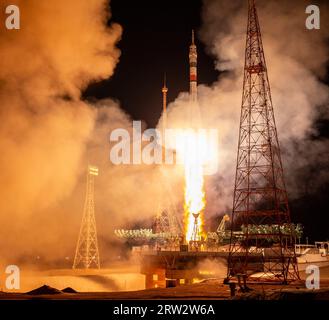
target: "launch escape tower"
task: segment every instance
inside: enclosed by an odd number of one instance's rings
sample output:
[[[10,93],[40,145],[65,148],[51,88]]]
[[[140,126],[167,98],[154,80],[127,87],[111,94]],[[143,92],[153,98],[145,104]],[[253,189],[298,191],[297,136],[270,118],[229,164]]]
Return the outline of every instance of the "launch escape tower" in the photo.
[[[249,279],[260,280],[269,279],[284,283],[294,280],[299,279],[294,244],[293,228],[290,222],[290,216],[287,195],[283,175],[282,165],[269,83],[258,17],[254,0],[248,0],[248,19],[246,43],[243,89],[239,136],[232,218],[230,249],[228,261],[228,280],[239,274],[245,274]],[[250,279],[249,274],[256,271],[261,271]],[[240,236],[236,235],[236,231],[241,231]]]
[[[73,269],[81,269],[100,268],[99,252],[98,248],[96,226],[95,216],[94,209],[94,180],[95,176],[98,176],[98,168],[94,166],[88,166],[86,196],[81,226],[73,265]]]

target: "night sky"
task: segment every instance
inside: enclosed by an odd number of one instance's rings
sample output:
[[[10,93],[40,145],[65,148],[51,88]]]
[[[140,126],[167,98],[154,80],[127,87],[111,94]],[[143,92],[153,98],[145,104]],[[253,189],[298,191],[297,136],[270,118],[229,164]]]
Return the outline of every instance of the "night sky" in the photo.
[[[144,120],[148,127],[155,127],[161,114],[162,106],[162,95],[161,90],[165,72],[167,77],[168,102],[174,101],[180,91],[189,91],[189,75],[188,52],[191,39],[191,29],[200,29],[202,1],[197,0],[163,1],[143,1],[111,0],[112,22],[118,22],[123,28],[122,39],[118,46],[121,50],[121,56],[113,77],[109,80],[92,85],[85,91],[84,96],[100,98],[109,97],[119,100],[123,109],[127,110],[130,115],[136,120]],[[218,74],[214,69],[214,59],[206,53],[203,44],[197,40],[199,69],[198,79],[199,83],[210,84],[217,80]]]
[[[188,51],[191,39],[191,29],[200,30],[202,1],[196,0],[182,0],[150,1],[112,0],[111,5],[112,17],[111,22],[116,22],[123,26],[122,39],[118,45],[121,50],[120,61],[111,79],[90,85],[83,94],[84,98],[103,98],[110,97],[120,101],[121,107],[125,110],[136,120],[144,120],[148,127],[155,127],[161,114],[162,104],[162,95],[161,90],[164,72],[167,76],[168,96],[169,103],[177,97],[178,93],[189,89],[188,76]],[[329,216],[328,195],[329,185],[328,181],[315,193],[308,189],[299,199],[290,201],[292,220],[303,224],[305,228],[305,235],[311,240],[322,240],[329,239]],[[197,39],[198,53],[198,83],[210,84],[217,80],[218,74],[214,69],[214,58],[207,54],[204,45]],[[329,126],[327,120],[319,119],[315,125],[318,132],[312,139],[329,139]],[[300,180],[301,188],[306,188],[312,178],[317,172],[317,168],[308,168],[309,175],[301,175]],[[328,154],[323,156],[329,158]]]

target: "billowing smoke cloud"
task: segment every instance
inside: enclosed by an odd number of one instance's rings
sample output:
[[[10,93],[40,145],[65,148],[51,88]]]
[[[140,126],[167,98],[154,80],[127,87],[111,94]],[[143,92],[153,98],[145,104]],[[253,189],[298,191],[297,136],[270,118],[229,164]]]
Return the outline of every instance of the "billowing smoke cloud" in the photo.
[[[76,184],[82,167],[85,149],[96,120],[96,110],[80,100],[80,92],[92,81],[104,79],[112,75],[120,54],[115,45],[121,34],[121,26],[114,24],[107,28],[107,21],[110,16],[108,9],[108,2],[104,0],[92,0],[84,3],[78,0],[71,1],[55,0],[57,1],[15,0],[15,4],[21,9],[21,30],[7,30],[2,22],[0,33],[0,99],[1,103],[0,116],[1,121],[0,136],[1,193],[0,210],[0,226],[2,259],[8,253],[15,255],[36,251],[47,252],[46,243],[64,236],[59,232],[61,223],[65,227],[65,221],[61,212],[72,215],[72,210],[62,207],[62,201],[70,195]],[[0,6],[3,14],[6,7],[14,2],[2,0]],[[51,211],[51,206],[57,206],[57,211]]]
[[[307,1],[257,1],[258,12],[263,38],[263,42],[268,69],[279,137],[283,153],[285,172],[290,198],[296,197],[305,190],[300,181],[308,181],[305,177],[310,168],[304,169],[313,162],[313,168],[320,164],[318,175],[312,177],[312,187],[320,185],[329,178],[324,165],[325,160],[320,155],[328,149],[328,141],[313,141],[308,137],[316,132],[314,123],[319,116],[328,117],[329,88],[320,80],[326,73],[326,65],[329,56],[328,45],[328,3],[321,1],[321,30],[307,30],[305,25]],[[203,25],[198,37],[207,45],[208,52],[216,58],[215,68],[221,72],[219,80],[210,87],[200,85],[197,89],[204,128],[218,128],[220,134],[219,153],[219,174],[208,178],[206,188],[207,204],[206,215],[222,214],[231,210],[235,171],[242,89],[242,83],[247,17],[247,1],[227,1],[205,0],[203,8]],[[168,122],[170,126],[177,127],[184,125],[184,116],[187,112],[186,94],[182,94],[169,107]]]
[[[21,14],[21,29],[13,31],[1,28],[0,61],[1,76],[0,89],[1,111],[0,146],[3,153],[0,162],[2,168],[0,212],[1,260],[23,258],[33,263],[38,256],[43,263],[58,260],[62,267],[66,257],[72,262],[82,216],[85,193],[87,164],[98,165],[100,174],[95,183],[96,217],[102,262],[115,256],[115,249],[112,243],[115,228],[132,227],[154,216],[161,203],[160,199],[173,198],[173,203],[179,202],[176,198],[182,199],[183,186],[170,171],[149,165],[131,165],[115,166],[110,161],[110,131],[122,127],[132,133],[132,120],[120,107],[117,102],[110,100],[91,102],[81,101],[81,93],[91,82],[109,78],[112,74],[121,54],[115,46],[121,35],[121,26],[114,24],[106,26],[110,15],[107,0],[92,0],[85,3],[78,0],[70,1],[18,1],[14,3],[19,6]],[[170,185],[177,185],[177,192],[172,192]],[[1,1],[1,7],[8,5],[9,1]]]
[[[115,24],[108,27],[108,2],[104,0],[91,0],[86,3],[78,0],[64,1],[15,0],[22,13],[21,30],[8,31],[1,24],[0,63],[0,145],[2,152],[0,159],[1,169],[0,233],[2,239],[0,243],[1,259],[37,255],[46,260],[64,260],[65,255],[72,258],[81,219],[85,190],[85,171],[88,163],[98,165],[101,174],[96,178],[96,213],[102,261],[117,254],[110,244],[114,228],[128,227],[155,214],[163,197],[172,198],[173,203],[181,204],[183,197],[183,180],[180,168],[139,165],[115,166],[109,162],[110,147],[109,134],[115,128],[126,128],[131,131],[131,118],[112,100],[88,103],[80,99],[81,92],[89,83],[110,77],[121,54],[115,46],[120,37],[121,27]],[[291,167],[293,162],[296,171],[310,162],[314,156],[327,149],[321,141],[310,145],[307,137],[319,112],[327,115],[328,88],[319,80],[324,74],[324,65],[328,57],[328,49],[325,42],[328,19],[322,15],[321,30],[309,32],[304,28],[306,3],[293,4],[289,1],[259,3],[259,12],[280,139],[284,149],[284,154],[290,186],[296,183]],[[216,59],[216,69],[226,71],[212,87],[199,86],[199,99],[204,127],[220,129],[219,157],[219,174],[206,178],[207,216],[222,213],[231,207],[241,95],[243,59],[246,23],[246,1],[221,1],[207,0],[204,4],[203,17],[204,25],[199,35]],[[184,127],[185,112],[189,105],[186,93],[182,93],[169,108],[168,122],[171,127]],[[1,0],[1,7],[13,3]],[[328,8],[323,3],[321,12],[326,13]]]

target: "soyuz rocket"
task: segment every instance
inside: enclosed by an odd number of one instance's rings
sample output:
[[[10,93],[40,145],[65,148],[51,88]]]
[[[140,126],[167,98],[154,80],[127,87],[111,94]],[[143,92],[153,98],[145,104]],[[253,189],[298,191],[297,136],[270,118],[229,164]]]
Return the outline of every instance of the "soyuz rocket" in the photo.
[[[195,129],[201,127],[201,113],[199,108],[197,92],[197,48],[195,44],[194,34],[194,30],[192,30],[192,40],[191,44],[189,48],[189,72],[190,94],[189,93],[190,104],[189,111],[187,115],[189,123],[190,123],[190,127]]]
[[[192,30],[192,42],[189,48],[189,67],[190,75],[189,73],[190,85],[190,96],[191,102],[197,103],[197,48],[194,41],[194,30]]]
[[[195,44],[194,30],[192,30],[192,39],[191,44],[189,48],[189,72],[190,94],[190,99],[191,105],[189,115],[187,115],[187,119],[189,119],[190,125],[193,127],[197,126],[197,124],[200,124],[201,116],[197,101],[197,48]],[[167,126],[167,95],[168,89],[166,85],[166,81],[164,78],[164,83],[162,88],[163,100],[163,130],[165,130]]]

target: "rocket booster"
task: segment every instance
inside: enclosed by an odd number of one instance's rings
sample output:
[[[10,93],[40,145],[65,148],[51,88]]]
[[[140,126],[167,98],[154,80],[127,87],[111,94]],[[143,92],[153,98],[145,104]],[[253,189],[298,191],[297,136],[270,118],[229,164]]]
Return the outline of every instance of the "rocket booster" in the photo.
[[[197,100],[197,48],[194,41],[194,30],[192,30],[192,42],[189,48],[189,56],[190,76],[190,97],[192,102],[196,102]]]

